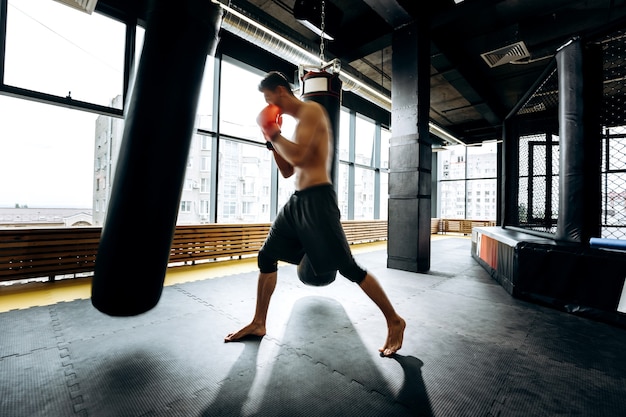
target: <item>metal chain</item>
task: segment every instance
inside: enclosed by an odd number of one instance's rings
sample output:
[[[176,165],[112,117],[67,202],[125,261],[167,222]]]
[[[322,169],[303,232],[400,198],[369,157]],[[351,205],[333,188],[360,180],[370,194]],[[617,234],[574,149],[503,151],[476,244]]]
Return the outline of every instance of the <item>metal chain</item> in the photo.
[[[320,66],[323,66],[325,61],[324,53],[325,43],[324,45],[325,25],[325,2],[326,1],[322,0],[321,5],[321,25],[320,30],[321,28],[320,49],[320,55],[319,55],[321,63]]]

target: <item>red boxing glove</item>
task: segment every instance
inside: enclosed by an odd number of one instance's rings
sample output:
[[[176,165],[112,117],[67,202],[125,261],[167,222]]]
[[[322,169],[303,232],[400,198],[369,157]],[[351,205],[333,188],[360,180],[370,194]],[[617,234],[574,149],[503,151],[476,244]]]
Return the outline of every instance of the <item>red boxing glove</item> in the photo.
[[[261,111],[257,117],[257,123],[260,127],[266,139],[272,140],[281,133],[282,120],[282,116],[280,113],[280,109],[277,105],[270,104]]]

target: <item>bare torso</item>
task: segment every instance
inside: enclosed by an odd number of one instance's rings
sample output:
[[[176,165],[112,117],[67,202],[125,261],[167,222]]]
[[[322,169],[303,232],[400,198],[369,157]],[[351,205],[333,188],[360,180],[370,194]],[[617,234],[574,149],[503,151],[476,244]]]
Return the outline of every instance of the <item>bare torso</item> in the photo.
[[[297,127],[292,141],[306,147],[306,157],[300,162],[294,166],[295,180],[295,186],[296,190],[301,190],[312,186],[331,183],[330,170],[332,159],[333,137],[329,119],[324,109],[318,103],[308,102],[303,106],[298,115],[298,124],[303,123],[310,124],[306,131],[307,138],[298,137],[304,133]]]

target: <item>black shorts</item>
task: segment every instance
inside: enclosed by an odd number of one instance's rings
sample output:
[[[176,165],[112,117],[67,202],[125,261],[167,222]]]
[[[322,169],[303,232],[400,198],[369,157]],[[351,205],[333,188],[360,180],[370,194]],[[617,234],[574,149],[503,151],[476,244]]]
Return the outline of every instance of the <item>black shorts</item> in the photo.
[[[261,250],[265,259],[279,260],[298,265],[306,252],[316,273],[321,274],[333,271],[337,271],[352,281],[359,283],[365,278],[366,271],[357,265],[353,257],[340,220],[340,212],[337,202],[337,196],[331,184],[323,184],[295,192],[279,212],[271,227],[267,238]]]

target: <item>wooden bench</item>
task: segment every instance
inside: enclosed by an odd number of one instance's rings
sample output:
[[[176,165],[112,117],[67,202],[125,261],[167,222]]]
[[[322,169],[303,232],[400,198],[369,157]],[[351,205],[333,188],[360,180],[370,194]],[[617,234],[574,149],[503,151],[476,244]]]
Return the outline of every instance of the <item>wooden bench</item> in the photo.
[[[101,227],[81,227],[77,228],[21,228],[0,230],[0,281],[6,281],[40,277],[47,277],[51,280],[60,275],[73,274],[84,272],[90,272],[94,270],[96,254],[101,232]]]
[[[442,220],[438,218],[431,218],[431,234],[435,234],[439,233],[442,229]]]
[[[473,227],[495,226],[495,222],[488,220],[480,220],[458,219],[441,219],[441,233],[461,233],[465,235],[471,235]],[[433,228],[431,223],[431,234]]]
[[[264,241],[269,230],[270,223],[263,223],[259,224],[213,224],[194,226],[177,226],[173,241],[169,259],[169,263],[183,262],[212,261],[226,259],[241,258],[246,255],[256,255]]]
[[[62,228],[17,228],[0,230],[0,281],[9,281],[33,278],[46,278],[51,281],[60,276],[93,272],[101,231],[101,227],[88,227]],[[270,223],[257,223],[253,224],[214,224],[183,226],[176,226],[169,259],[170,264],[191,264],[255,256],[260,248],[269,230]],[[349,243],[354,244],[387,240],[387,220],[345,220],[342,224]],[[473,227],[496,225],[493,221],[454,219],[431,219],[431,233],[449,232],[471,234]]]
[[[53,280],[60,276],[82,273],[90,273],[94,271],[97,251],[101,232],[101,227],[78,227],[76,228],[17,228],[0,230],[0,281],[11,281],[34,278],[45,278]],[[228,259],[237,259],[247,256],[255,256],[263,243],[270,227],[269,222],[255,224],[213,224],[186,226],[177,226],[173,238],[169,260],[170,265],[223,260]],[[365,221],[346,221],[342,222],[347,238],[350,244],[387,240],[387,220]],[[131,254],[128,258],[130,262],[136,261]]]
[[[386,220],[373,220],[367,221],[351,220],[342,221],[343,228],[349,243],[354,244],[371,242],[383,240],[387,240],[387,235],[388,229]]]

